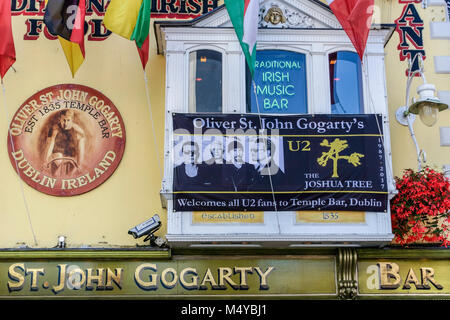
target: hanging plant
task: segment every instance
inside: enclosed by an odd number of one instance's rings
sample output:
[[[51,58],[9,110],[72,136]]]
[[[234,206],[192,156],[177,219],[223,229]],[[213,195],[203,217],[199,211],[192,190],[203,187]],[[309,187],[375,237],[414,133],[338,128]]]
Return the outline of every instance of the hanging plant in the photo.
[[[442,174],[428,167],[426,167],[420,171],[416,172],[411,169],[405,170],[402,178],[395,177],[398,194],[392,199],[391,204],[392,225],[394,234],[394,242],[403,245],[414,243],[441,243],[446,247],[450,242],[449,224],[450,222],[450,184],[448,179]]]

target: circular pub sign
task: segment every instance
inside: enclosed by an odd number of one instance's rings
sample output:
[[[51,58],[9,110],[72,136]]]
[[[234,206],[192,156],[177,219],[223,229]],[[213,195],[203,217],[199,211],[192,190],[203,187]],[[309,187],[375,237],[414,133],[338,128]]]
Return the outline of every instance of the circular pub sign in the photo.
[[[113,173],[121,161],[124,152],[126,136],[123,121],[118,110],[108,98],[98,91],[86,86],[74,84],[62,84],[43,89],[32,96],[23,103],[13,117],[9,127],[8,142],[9,157],[14,168],[25,182],[36,190],[55,196],[70,196],[82,194],[95,188],[107,180]]]

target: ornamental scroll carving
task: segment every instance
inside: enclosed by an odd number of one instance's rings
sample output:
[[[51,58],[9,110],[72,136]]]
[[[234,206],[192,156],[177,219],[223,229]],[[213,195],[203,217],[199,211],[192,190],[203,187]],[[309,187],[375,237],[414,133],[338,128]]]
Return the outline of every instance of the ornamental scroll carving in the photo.
[[[357,254],[355,248],[338,248],[337,270],[338,292],[338,298],[344,300],[353,300],[357,298],[358,288],[356,271],[357,265]]]
[[[260,8],[260,27],[263,28],[315,28],[314,20],[308,15],[297,9],[293,8],[286,7],[279,4],[272,3],[264,5]]]

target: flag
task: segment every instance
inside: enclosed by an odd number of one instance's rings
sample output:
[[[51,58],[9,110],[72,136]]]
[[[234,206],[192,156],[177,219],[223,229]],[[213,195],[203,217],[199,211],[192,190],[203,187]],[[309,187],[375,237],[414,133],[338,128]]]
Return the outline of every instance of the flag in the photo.
[[[12,33],[11,18],[11,1],[0,1],[0,76],[2,80],[6,73],[16,60],[15,49]]]
[[[349,37],[359,56],[362,62],[371,24],[374,5],[374,0],[327,0],[330,7],[334,14]]]
[[[149,36],[151,7],[151,0],[111,0],[111,1],[107,8],[103,21],[104,25],[108,30],[121,36],[127,39],[135,41],[144,70],[148,60],[149,48]]]
[[[255,68],[256,56],[256,41],[258,28],[259,8],[259,0],[225,0],[225,5],[236,33],[239,40],[253,78]]]
[[[84,30],[86,6],[86,0],[47,0],[44,18],[44,22],[51,33],[57,35],[64,52],[73,77],[85,59],[84,34]]]
[[[137,48],[141,61],[143,69],[145,70],[145,67],[147,63],[149,55],[149,36],[147,36],[147,37],[143,44],[141,48],[136,44]]]

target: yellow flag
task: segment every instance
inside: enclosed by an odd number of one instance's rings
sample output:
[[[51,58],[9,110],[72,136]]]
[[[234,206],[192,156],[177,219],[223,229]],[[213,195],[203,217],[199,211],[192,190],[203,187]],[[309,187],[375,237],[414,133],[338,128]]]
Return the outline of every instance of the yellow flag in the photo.
[[[143,0],[112,0],[108,6],[104,17],[103,22],[105,26],[108,30],[128,39],[130,39],[133,33],[139,13]]]
[[[73,77],[81,65],[84,61],[84,57],[81,49],[79,44],[68,41],[63,38],[58,36],[61,46],[62,47],[71,71]]]

